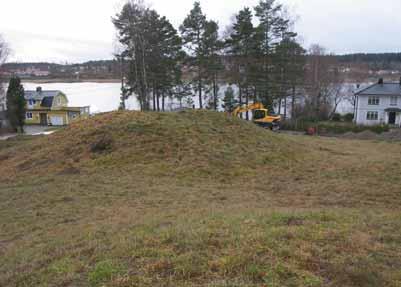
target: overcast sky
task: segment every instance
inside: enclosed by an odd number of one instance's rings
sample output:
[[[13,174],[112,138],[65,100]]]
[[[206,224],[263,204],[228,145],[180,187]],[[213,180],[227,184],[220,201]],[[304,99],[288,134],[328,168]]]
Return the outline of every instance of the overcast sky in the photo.
[[[89,60],[112,58],[115,32],[110,18],[120,10],[123,0],[0,0],[0,32],[13,49],[12,61],[22,61],[81,62]],[[401,0],[281,0],[298,19],[295,30],[302,36],[304,46],[308,47],[312,43],[318,43],[324,46],[330,51],[336,53],[371,52],[401,52],[401,44],[400,30],[401,24]],[[259,0],[201,0],[204,11],[210,19],[217,20],[222,27],[228,24],[232,15],[245,6],[254,7]],[[177,28],[192,7],[193,0],[148,0],[147,2],[161,14],[167,16]]]

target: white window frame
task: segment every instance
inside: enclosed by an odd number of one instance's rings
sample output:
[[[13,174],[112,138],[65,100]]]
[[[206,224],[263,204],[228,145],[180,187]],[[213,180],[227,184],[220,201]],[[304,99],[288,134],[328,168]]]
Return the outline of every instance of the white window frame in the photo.
[[[377,96],[369,96],[368,101],[368,105],[372,105],[376,106],[380,105],[380,98]]]
[[[26,119],[33,119],[33,115],[32,112],[26,112]]]
[[[370,121],[378,121],[379,119],[379,112],[377,111],[368,111],[366,117],[367,120]]]
[[[398,97],[396,96],[391,96],[390,101],[390,106],[397,106],[398,104]]]

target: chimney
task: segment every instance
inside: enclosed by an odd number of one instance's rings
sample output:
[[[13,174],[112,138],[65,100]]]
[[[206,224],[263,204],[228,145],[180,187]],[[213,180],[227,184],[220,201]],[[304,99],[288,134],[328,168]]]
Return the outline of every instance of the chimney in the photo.
[[[40,86],[36,88],[37,93],[42,93],[42,86],[41,88]]]
[[[383,85],[384,83],[384,82],[383,78],[380,78],[378,82],[378,84]]]

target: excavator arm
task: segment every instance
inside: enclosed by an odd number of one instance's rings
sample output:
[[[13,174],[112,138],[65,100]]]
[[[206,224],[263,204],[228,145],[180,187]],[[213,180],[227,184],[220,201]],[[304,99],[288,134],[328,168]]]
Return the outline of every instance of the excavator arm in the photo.
[[[239,106],[233,111],[232,115],[236,117],[241,114],[249,111],[260,110],[264,110],[265,108],[263,104],[261,103],[252,103],[254,104],[244,105]]]

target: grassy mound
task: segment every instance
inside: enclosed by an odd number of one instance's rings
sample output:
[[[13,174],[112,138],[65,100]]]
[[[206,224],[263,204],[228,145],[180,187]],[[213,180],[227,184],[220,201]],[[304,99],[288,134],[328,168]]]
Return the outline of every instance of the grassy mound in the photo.
[[[1,172],[3,179],[12,179],[19,175],[31,175],[40,176],[59,173],[63,174],[96,171],[118,167],[120,169],[128,168],[144,173],[169,174],[169,171],[176,175],[192,174],[197,176],[218,175],[228,176],[243,172],[246,167],[253,168],[267,162],[274,163],[290,159],[298,148],[296,144],[288,140],[284,140],[276,135],[261,129],[249,123],[222,114],[211,112],[189,112],[163,114],[159,113],[117,112],[101,115],[86,121],[76,123],[60,132],[25,145],[21,148],[0,150]]]
[[[400,210],[401,162],[400,143],[360,141],[275,134],[241,120],[232,118],[220,113],[191,111],[182,113],[155,113],[117,112],[97,116],[89,120],[78,122],[48,137],[35,138],[25,137],[0,142],[0,286],[180,286],[248,287],[253,286],[401,286],[401,237]]]

